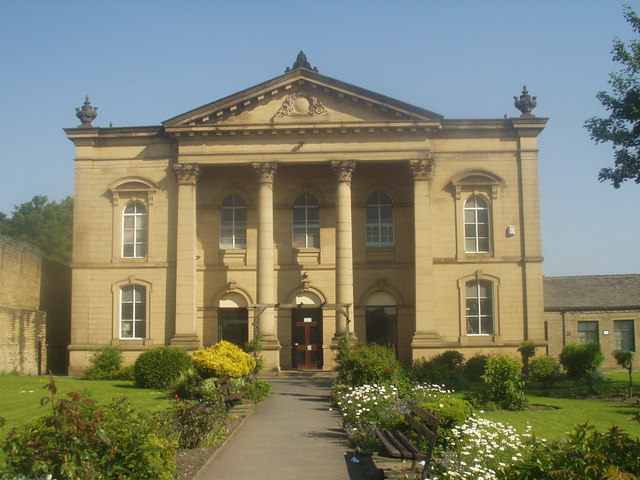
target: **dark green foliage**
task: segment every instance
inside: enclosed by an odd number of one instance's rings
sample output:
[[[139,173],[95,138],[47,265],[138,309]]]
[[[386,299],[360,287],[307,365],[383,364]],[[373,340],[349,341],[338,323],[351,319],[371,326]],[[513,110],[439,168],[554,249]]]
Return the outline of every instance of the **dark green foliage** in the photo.
[[[101,480],[122,479],[141,480],[145,479],[172,480],[175,467],[174,458],[176,445],[172,434],[149,416],[135,411],[124,398],[116,399],[108,406],[100,407],[95,401],[76,393],[69,393],[65,399],[55,399],[55,384],[52,380],[49,384],[49,399],[45,399],[45,403],[50,403],[52,411],[50,415],[35,419],[11,431],[3,447],[6,460],[6,472],[14,475],[39,476],[50,474],[57,480]]]
[[[264,360],[262,356],[263,346],[263,335],[258,332],[251,341],[246,342],[243,348],[244,352],[251,354],[254,358],[256,362],[256,366],[251,373],[256,376],[263,370],[264,366]]]
[[[504,480],[600,480],[604,479],[615,480],[635,480],[640,470],[640,439],[631,437],[615,426],[604,432],[599,432],[592,426],[584,424],[576,426],[566,439],[549,443],[534,442],[526,452],[523,461],[514,463],[504,468],[497,478]]]
[[[585,126],[589,131],[591,139],[598,143],[612,142],[614,151],[614,167],[604,168],[600,170],[598,177],[600,181],[610,181],[615,188],[619,188],[622,183],[629,179],[633,179],[636,183],[640,183],[640,80],[638,76],[640,69],[640,41],[637,37],[629,41],[628,45],[616,38],[612,49],[613,61],[621,63],[621,70],[611,73],[608,83],[612,89],[612,93],[602,91],[597,94],[597,98],[609,113],[609,118],[602,118],[592,117],[585,122]],[[623,13],[625,18],[632,28],[636,35],[640,34],[640,19],[634,10],[626,6]]]
[[[464,369],[464,375],[468,381],[480,381],[485,369],[489,356],[482,354],[476,354],[468,359],[465,364]]]
[[[349,345],[345,340],[341,340],[336,358],[338,365],[338,381],[346,385],[355,386],[373,383],[394,384],[401,370],[393,349],[388,347],[375,344],[366,344],[354,346]]]
[[[431,413],[439,419],[439,424],[437,434],[437,443],[444,446],[446,437],[450,435],[451,428],[462,424],[474,413],[474,408],[468,401],[452,397],[449,395],[444,395],[439,398],[426,400],[419,403],[420,406]]]
[[[105,380],[120,379],[124,377],[121,368],[123,357],[122,351],[110,344],[103,347],[102,349],[92,353],[90,360],[90,366],[84,371],[84,378],[91,380]]]
[[[524,341],[519,345],[518,350],[522,357],[523,368],[522,372],[526,377],[528,374],[529,359],[535,355],[536,347],[534,343],[530,341]]]
[[[594,342],[583,344],[569,344],[564,347],[560,355],[560,362],[565,369],[568,378],[576,381],[585,383],[590,394],[594,392],[593,384],[596,377],[597,371],[604,359],[599,343]]]
[[[416,382],[436,384],[442,384],[449,387],[453,387],[459,384],[464,370],[464,355],[458,351],[450,350],[436,355],[428,360],[422,359],[415,362],[412,368],[412,376]]]
[[[167,411],[163,412],[169,423],[176,432],[178,437],[178,447],[186,449],[192,449],[201,446],[210,434],[224,427],[227,414],[226,407],[222,399],[215,401],[189,401],[178,398],[173,401],[171,406]]]
[[[45,258],[61,263],[71,264],[73,211],[73,197],[67,197],[59,202],[53,201],[49,202],[47,196],[34,196],[31,201],[14,207],[11,218],[0,213],[0,234],[36,247]]]
[[[485,372],[482,378],[484,385],[483,397],[487,404],[493,404],[503,409],[512,410],[522,410],[526,408],[527,402],[524,393],[524,383],[520,378],[520,365],[518,361],[505,355],[496,355],[489,358],[486,365]]]
[[[616,360],[617,364],[628,371],[629,378],[629,382],[628,393],[627,395],[630,399],[633,395],[633,380],[632,376],[633,368],[633,360],[634,356],[633,352],[625,351],[614,351],[613,355]]]
[[[271,385],[265,381],[259,380],[249,381],[244,384],[244,389],[248,392],[247,397],[252,403],[256,404],[261,402],[267,397],[271,390]]]
[[[529,377],[531,381],[541,383],[546,389],[550,389],[560,376],[561,370],[558,361],[553,357],[548,356],[539,356],[531,361],[529,367]]]
[[[148,388],[165,389],[177,380],[181,373],[193,368],[190,356],[183,350],[177,347],[165,346],[160,346],[142,353],[136,360],[134,367],[134,372],[135,382],[137,386]]]

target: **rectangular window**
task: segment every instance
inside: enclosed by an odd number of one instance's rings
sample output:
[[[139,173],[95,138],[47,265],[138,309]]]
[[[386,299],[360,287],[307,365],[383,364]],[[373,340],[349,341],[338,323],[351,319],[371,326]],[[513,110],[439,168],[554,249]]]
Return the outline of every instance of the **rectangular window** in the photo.
[[[634,320],[614,320],[614,349],[620,351],[635,352],[635,337]]]
[[[120,315],[120,338],[125,339],[144,339],[146,335],[146,288],[139,285],[130,285],[121,288]]]
[[[598,329],[599,331],[598,321],[578,321],[578,339],[579,343],[583,343],[599,342],[599,336]]]
[[[219,311],[219,340],[225,340],[241,347],[248,341],[248,310],[245,308],[221,308]]]

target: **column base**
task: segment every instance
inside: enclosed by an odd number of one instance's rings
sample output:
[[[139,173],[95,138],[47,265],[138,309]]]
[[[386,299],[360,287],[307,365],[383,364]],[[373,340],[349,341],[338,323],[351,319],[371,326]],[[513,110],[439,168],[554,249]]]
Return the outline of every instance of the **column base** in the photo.
[[[330,348],[333,350],[337,350],[339,343],[342,339],[347,339],[350,345],[355,345],[359,343],[357,336],[353,332],[349,332],[348,338],[346,333],[335,333],[331,341]]]
[[[194,351],[202,348],[202,344],[199,338],[196,334],[176,334],[171,340],[170,345],[189,351]]]
[[[441,346],[443,345],[442,337],[436,332],[420,331],[416,331],[412,339],[411,346],[412,349],[421,348],[431,348]]]
[[[281,370],[280,365],[280,354],[281,346],[278,340],[275,336],[264,336],[262,342],[263,349],[262,353],[262,357],[264,361],[264,370],[269,371],[276,372]]]

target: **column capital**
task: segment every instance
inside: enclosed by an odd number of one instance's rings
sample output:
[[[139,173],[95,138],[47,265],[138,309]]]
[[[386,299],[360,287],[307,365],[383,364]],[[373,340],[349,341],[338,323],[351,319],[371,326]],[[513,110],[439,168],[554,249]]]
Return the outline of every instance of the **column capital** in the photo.
[[[356,166],[356,163],[353,159],[348,161],[331,161],[330,164],[336,174],[336,178],[338,182],[351,182],[352,176]]]
[[[260,183],[267,183],[271,184],[274,182],[274,178],[277,171],[277,164],[274,162],[257,162],[252,164],[253,168],[255,169]]]
[[[190,185],[195,185],[197,181],[198,176],[200,172],[198,164],[194,163],[179,163],[173,165],[173,169],[179,184]]]
[[[411,160],[408,161],[408,165],[411,172],[413,176],[414,181],[425,180],[431,180],[433,176],[434,161],[430,158],[425,159]]]

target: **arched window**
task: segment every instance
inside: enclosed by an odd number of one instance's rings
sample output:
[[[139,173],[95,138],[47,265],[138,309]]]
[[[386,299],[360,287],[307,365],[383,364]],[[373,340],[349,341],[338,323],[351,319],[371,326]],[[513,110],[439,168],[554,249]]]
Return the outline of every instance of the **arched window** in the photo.
[[[146,256],[147,252],[147,208],[140,202],[136,201],[127,204],[123,212],[122,256],[126,258],[141,258]]]
[[[367,343],[375,343],[388,346],[393,346],[397,348],[397,313],[396,300],[390,293],[381,290],[372,293],[367,300],[366,309],[366,339]]]
[[[226,197],[221,204],[220,227],[220,248],[225,249],[246,249],[246,205],[243,199],[239,196],[234,194]]]
[[[492,282],[484,280],[474,280],[466,283],[465,287],[466,311],[467,335],[493,335],[494,331],[493,285]]]
[[[318,201],[314,196],[308,193],[305,193],[298,196],[295,200],[293,206],[293,248],[319,248],[320,242],[320,213]]]
[[[229,292],[220,299],[219,306],[219,340],[225,340],[235,344],[241,347],[248,341],[248,312],[246,299],[238,293],[233,292]]]
[[[378,191],[369,196],[366,207],[366,245],[369,247],[386,247],[393,246],[394,242],[393,225],[393,213],[392,202],[389,196],[382,192]]]
[[[467,200],[464,205],[464,220],[465,242],[465,252],[470,253],[481,253],[490,251],[490,230],[489,207],[488,203],[482,196],[474,195]]]
[[[143,339],[146,337],[147,309],[147,301],[146,288],[141,285],[127,285],[120,288],[120,339]]]

